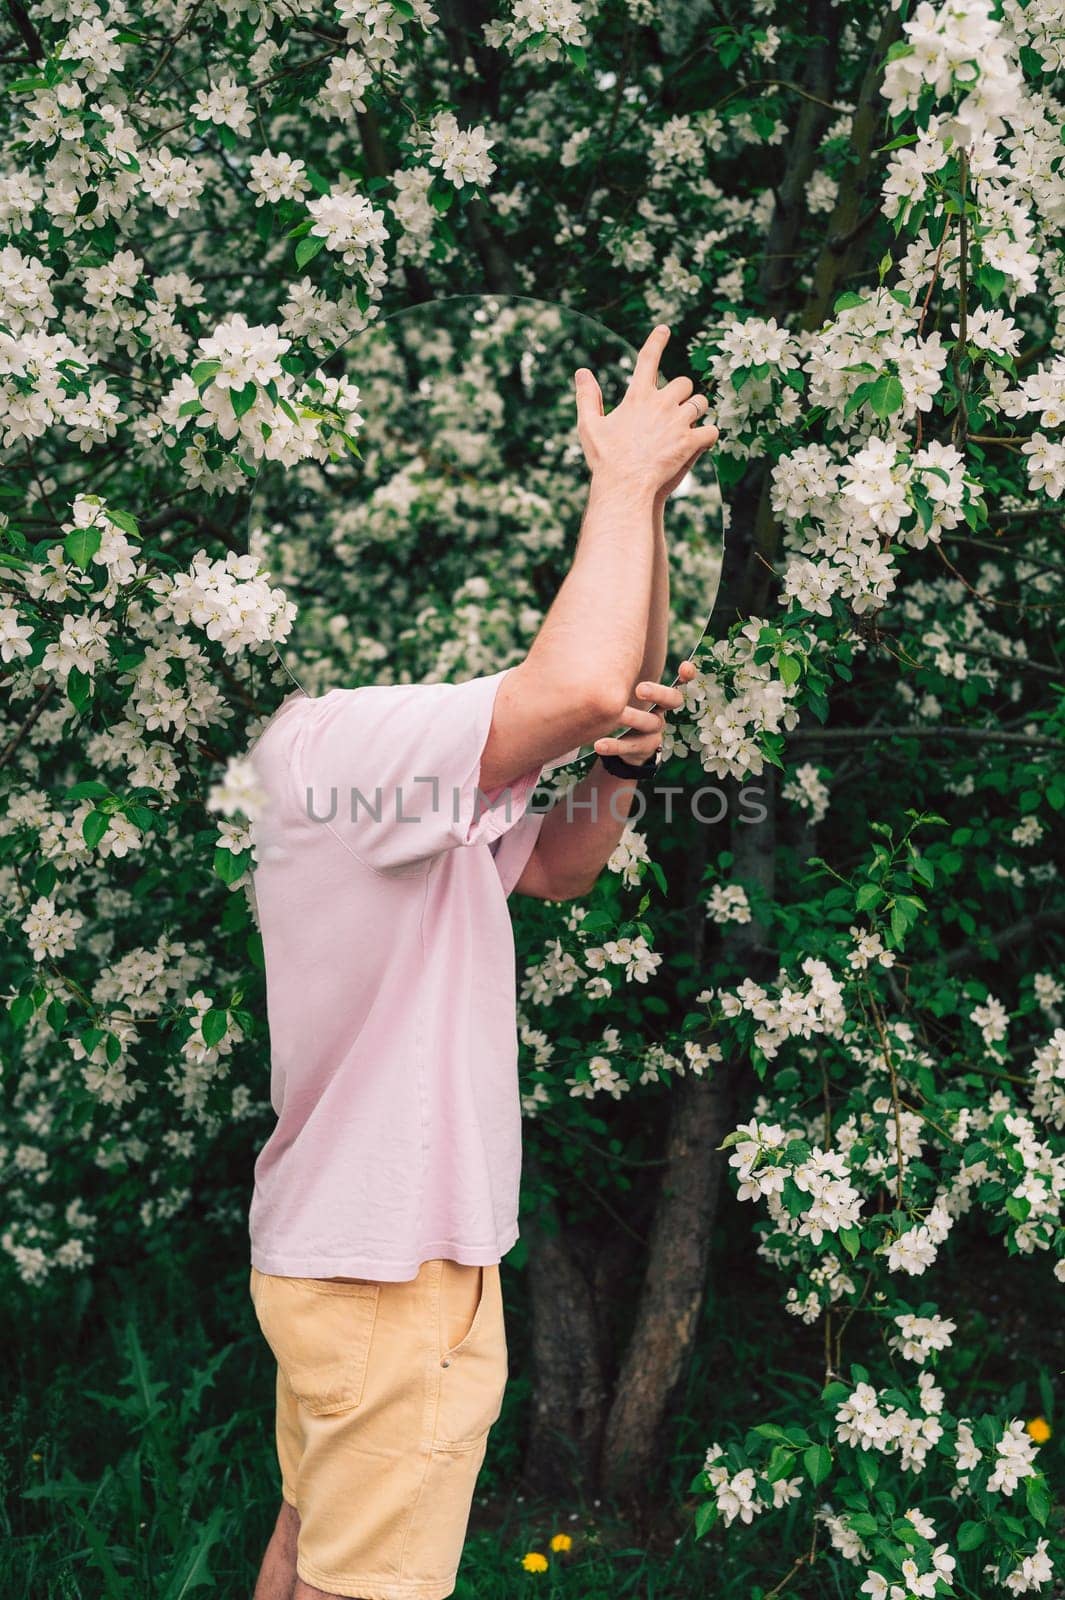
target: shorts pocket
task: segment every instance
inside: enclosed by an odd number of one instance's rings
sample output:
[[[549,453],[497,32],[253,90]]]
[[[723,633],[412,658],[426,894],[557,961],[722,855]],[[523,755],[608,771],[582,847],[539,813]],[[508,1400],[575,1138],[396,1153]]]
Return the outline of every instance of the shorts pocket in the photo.
[[[438,1405],[432,1447],[441,1450],[466,1450],[482,1442],[499,1415],[508,1376],[508,1361],[500,1274],[498,1264],[484,1266],[479,1299],[470,1327],[461,1341],[440,1354]]]
[[[380,1283],[295,1278],[255,1273],[252,1282],[252,1297],[261,1330],[293,1395],[313,1414],[324,1415],[352,1409],[361,1403],[380,1292]]]

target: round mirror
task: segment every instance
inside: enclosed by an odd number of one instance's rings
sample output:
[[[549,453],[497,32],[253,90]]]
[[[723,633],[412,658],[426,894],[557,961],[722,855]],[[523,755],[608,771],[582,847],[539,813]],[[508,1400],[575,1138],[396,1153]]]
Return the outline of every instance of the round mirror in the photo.
[[[335,459],[289,469],[265,462],[253,491],[248,545],[297,611],[279,651],[288,681],[310,695],[371,683],[456,681],[497,671],[523,658],[573,558],[590,478],[577,433],[573,374],[582,365],[595,372],[608,410],[620,402],[635,363],[635,349],[599,322],[565,307],[516,296],[451,296],[411,306],[373,323],[327,357],[323,371],[358,388],[348,429],[356,448],[340,446]],[[719,585],[723,551],[722,501],[709,451],[667,502],[665,517],[670,560],[671,618],[667,681],[701,638]]]

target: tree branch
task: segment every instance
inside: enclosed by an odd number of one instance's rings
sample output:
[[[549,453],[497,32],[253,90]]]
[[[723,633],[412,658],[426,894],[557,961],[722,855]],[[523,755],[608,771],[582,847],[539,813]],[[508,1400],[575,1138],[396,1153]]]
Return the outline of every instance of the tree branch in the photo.
[[[787,743],[791,745],[815,741],[828,741],[839,743],[877,742],[885,739],[900,738],[935,739],[947,736],[964,742],[983,743],[994,742],[1039,748],[1065,749],[1065,742],[1053,739],[988,728],[982,729],[951,725],[929,726],[904,726],[819,728],[787,734]]]
[[[946,966],[951,970],[962,968],[977,960],[988,959],[987,946],[992,946],[995,952],[999,954],[1025,939],[1028,935],[1065,927],[1065,907],[1056,907],[1037,912],[989,936],[982,943],[972,942],[949,953],[946,959]]]

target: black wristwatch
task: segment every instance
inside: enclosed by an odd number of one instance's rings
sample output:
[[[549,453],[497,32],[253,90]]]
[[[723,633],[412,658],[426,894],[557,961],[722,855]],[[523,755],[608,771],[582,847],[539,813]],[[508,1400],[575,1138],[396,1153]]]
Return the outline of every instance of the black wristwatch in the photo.
[[[620,756],[610,755],[600,755],[599,759],[606,771],[616,777],[640,781],[653,777],[658,770],[660,762],[660,751],[643,763],[630,763]]]

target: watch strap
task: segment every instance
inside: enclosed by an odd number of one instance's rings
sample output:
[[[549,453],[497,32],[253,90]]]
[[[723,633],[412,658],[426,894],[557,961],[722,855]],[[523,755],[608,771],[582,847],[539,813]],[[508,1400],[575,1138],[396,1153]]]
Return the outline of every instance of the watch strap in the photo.
[[[613,776],[621,778],[640,781],[654,776],[659,766],[659,758],[656,754],[643,763],[631,763],[620,756],[612,755],[601,755],[599,759],[605,770]]]

